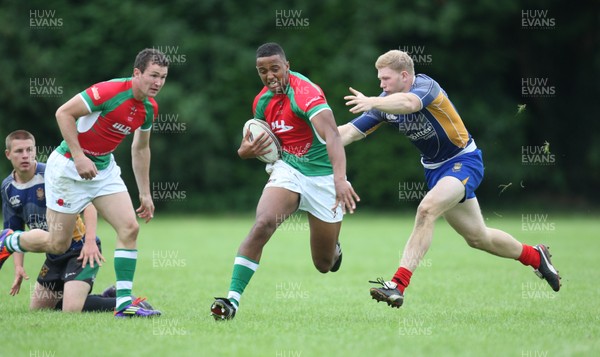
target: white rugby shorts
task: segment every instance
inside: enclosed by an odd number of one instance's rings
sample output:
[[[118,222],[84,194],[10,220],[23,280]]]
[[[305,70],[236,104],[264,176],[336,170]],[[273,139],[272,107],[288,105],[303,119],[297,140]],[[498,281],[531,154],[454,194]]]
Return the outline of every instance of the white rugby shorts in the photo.
[[[319,176],[306,176],[280,159],[274,163],[267,165],[266,170],[271,175],[265,187],[277,187],[284,188],[296,193],[300,194],[300,200],[298,210],[302,210],[310,213],[317,218],[328,223],[336,223],[342,221],[343,217],[343,212],[340,204],[333,211],[332,209],[336,200],[336,195],[333,175]]]
[[[121,172],[120,168],[112,158],[108,168],[103,170],[99,170],[97,176],[91,180],[85,180],[79,176],[72,160],[55,151],[50,156],[46,164],[45,175],[46,206],[51,209],[58,212],[70,214],[79,214],[94,198],[111,194],[123,192],[127,192],[127,188],[120,176]]]

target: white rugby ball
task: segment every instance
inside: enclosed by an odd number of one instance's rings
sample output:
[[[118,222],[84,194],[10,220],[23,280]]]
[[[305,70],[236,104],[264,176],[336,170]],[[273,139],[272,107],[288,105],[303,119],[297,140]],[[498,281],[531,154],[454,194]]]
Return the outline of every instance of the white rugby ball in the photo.
[[[249,129],[250,131],[250,136],[249,138],[251,142],[258,137],[263,133],[267,134],[271,139],[271,143],[268,148],[272,151],[264,155],[256,157],[260,160],[266,163],[272,163],[276,161],[280,158],[282,149],[280,142],[278,138],[270,129],[268,123],[262,120],[256,119],[249,119],[244,125],[242,135],[244,138]]]

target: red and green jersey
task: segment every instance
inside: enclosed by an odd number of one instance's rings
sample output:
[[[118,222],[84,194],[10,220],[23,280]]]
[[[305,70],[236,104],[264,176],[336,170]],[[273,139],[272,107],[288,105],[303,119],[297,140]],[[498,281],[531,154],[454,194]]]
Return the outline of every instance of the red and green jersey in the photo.
[[[86,105],[90,113],[77,119],[78,141],[83,151],[95,164],[99,170],[106,168],[110,162],[111,154],[127,135],[132,133],[139,128],[144,131],[151,130],[153,121],[158,116],[158,106],[155,100],[148,97],[141,101],[134,98],[131,78],[121,78],[95,84],[83,91],[79,95]],[[68,145],[64,140],[56,150],[63,155],[70,156]]]
[[[253,108],[255,118],[264,120],[269,124],[274,134],[280,139],[282,146],[282,160],[302,173],[307,176],[321,176],[333,174],[333,170],[328,155],[325,142],[318,134],[312,123],[311,119],[323,110],[331,110],[320,87],[313,83],[300,73],[289,71],[289,84],[283,94],[275,94],[266,87],[255,97]]]

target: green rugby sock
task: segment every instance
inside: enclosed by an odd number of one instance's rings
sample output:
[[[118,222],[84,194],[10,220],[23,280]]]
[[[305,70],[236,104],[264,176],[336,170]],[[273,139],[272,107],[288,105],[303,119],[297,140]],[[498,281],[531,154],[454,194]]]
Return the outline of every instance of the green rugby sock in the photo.
[[[4,244],[8,251],[11,253],[17,252],[18,253],[23,253],[27,251],[23,249],[20,246],[20,237],[23,232],[21,231],[13,231],[15,232],[11,234],[5,238]]]
[[[237,310],[241,296],[257,268],[258,268],[259,263],[243,256],[236,256],[234,263],[233,272],[228,295],[228,299],[233,303]]]
[[[116,276],[116,312],[124,308],[128,305],[132,303],[131,293],[134,275],[136,267],[137,257],[137,250],[121,249],[115,249],[114,267]]]

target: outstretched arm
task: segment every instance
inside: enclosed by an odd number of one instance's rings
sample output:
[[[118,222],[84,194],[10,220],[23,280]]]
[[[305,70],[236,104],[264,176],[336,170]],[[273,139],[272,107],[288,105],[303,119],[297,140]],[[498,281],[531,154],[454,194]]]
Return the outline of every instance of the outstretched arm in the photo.
[[[366,136],[360,132],[356,127],[349,123],[337,127],[340,134],[342,143],[345,146],[353,142],[363,139]]]
[[[409,114],[419,111],[422,107],[422,103],[417,95],[410,93],[393,93],[383,97],[366,97],[360,92],[350,87],[349,89],[352,94],[344,97],[347,101],[345,106],[353,106],[349,111],[355,114],[368,111],[372,109],[377,109],[383,112],[391,114]]]

